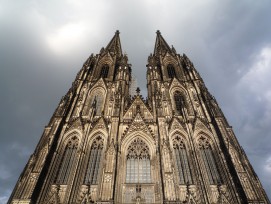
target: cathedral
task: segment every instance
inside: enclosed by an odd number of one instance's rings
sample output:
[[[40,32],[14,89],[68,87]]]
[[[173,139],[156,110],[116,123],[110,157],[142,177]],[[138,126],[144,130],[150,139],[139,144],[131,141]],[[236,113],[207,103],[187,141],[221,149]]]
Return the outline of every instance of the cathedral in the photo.
[[[122,52],[119,30],[106,47],[101,49],[99,54],[91,54],[79,71],[71,87],[61,100],[43,133],[41,138],[18,180],[8,202],[10,204],[87,204],[91,203],[104,204],[141,204],[145,203],[166,204],[179,204],[183,203],[198,204],[223,204],[239,204],[243,203],[266,204],[270,202],[244,151],[238,142],[236,137],[214,97],[210,94],[201,77],[188,57],[177,53],[174,47],[170,47],[158,30],[153,53],[148,56],[146,68],[147,86],[147,98],[143,98],[139,88],[133,89],[131,64],[129,64],[127,55]]]

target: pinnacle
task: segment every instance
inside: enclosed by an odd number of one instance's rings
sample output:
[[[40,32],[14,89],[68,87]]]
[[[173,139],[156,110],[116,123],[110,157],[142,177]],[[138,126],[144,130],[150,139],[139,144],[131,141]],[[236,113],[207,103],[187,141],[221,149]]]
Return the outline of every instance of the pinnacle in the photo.
[[[138,86],[136,90],[137,94],[138,96],[140,93],[140,88]]]
[[[106,45],[105,51],[107,51],[111,53],[113,52],[114,53],[119,57],[122,55],[122,51],[120,39],[119,34],[120,34],[119,30],[116,30],[115,34],[107,46]]]
[[[162,52],[171,52],[171,48],[170,47],[163,37],[162,36],[160,31],[158,29],[156,33],[157,34],[156,39],[154,51],[154,55],[156,55]]]

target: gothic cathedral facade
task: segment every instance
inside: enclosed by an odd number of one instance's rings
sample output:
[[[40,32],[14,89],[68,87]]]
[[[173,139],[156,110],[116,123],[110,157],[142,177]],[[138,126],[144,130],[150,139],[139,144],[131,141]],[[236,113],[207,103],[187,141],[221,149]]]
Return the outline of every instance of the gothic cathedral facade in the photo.
[[[214,203],[236,204],[241,203],[265,204],[270,202],[258,178],[215,99],[209,92],[199,74],[187,56],[178,54],[173,47],[169,47],[159,31],[157,31],[154,53],[148,57],[147,70],[147,98],[143,99],[138,88],[134,96],[130,96],[131,78],[131,66],[126,55],[122,51],[118,30],[106,48],[102,48],[99,54],[92,55],[86,60],[67,94],[62,98],[49,123],[45,128],[42,136],[35,150],[19,178],[8,202],[12,204],[34,204],[111,203],[158,203],[189,203],[193,204]]]

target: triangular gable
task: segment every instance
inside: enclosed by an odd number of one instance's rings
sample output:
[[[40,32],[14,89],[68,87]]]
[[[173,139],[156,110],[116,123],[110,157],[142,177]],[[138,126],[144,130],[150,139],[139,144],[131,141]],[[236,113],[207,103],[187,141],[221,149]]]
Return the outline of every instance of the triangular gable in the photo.
[[[177,120],[179,119],[174,118],[173,119],[170,125],[169,126],[169,134],[173,133],[176,129],[177,130],[181,132],[187,133],[186,129],[184,128],[182,124]]]
[[[139,104],[140,106],[140,111],[143,106],[143,113],[142,111],[141,115],[144,115],[144,119],[153,119],[153,116],[151,112],[142,99],[138,95],[133,101],[129,107],[126,111],[124,115],[124,119],[132,119],[135,114],[136,114],[135,111],[138,111],[136,109]]]
[[[108,51],[106,52],[104,52],[100,59],[99,58],[98,65],[108,64],[112,64],[114,61],[114,60],[110,52]]]
[[[134,118],[133,122],[127,127],[123,134],[123,138],[126,136],[124,135],[129,135],[129,134],[137,131],[141,131],[147,133],[145,134],[151,135],[154,139],[154,135],[152,131],[145,122],[140,114],[141,113],[137,113],[135,117]]]
[[[165,64],[169,64],[170,63],[171,64],[178,65],[178,62],[175,57],[173,53],[172,52],[168,52],[168,50],[162,59],[162,62]]]
[[[172,89],[177,88],[179,91],[180,89],[184,91],[185,94],[187,94],[186,90],[185,92],[186,88],[180,83],[180,81],[174,77],[169,87],[169,89],[170,93]]]
[[[194,132],[194,135],[196,135],[200,132],[204,132],[209,134],[212,135],[211,131],[207,127],[199,118],[197,118],[194,124],[194,129],[193,127]]]
[[[92,129],[92,132],[96,130],[102,130],[100,129],[105,130],[108,134],[108,127],[105,122],[105,120],[101,117],[94,125]]]
[[[82,117],[78,117],[74,119],[69,121],[65,131],[66,132],[74,129],[83,130],[84,128],[81,118]]]
[[[105,82],[103,78],[102,77],[97,81],[95,82],[90,90],[90,92],[96,88],[99,87],[103,87],[106,91],[107,89],[107,87]]]

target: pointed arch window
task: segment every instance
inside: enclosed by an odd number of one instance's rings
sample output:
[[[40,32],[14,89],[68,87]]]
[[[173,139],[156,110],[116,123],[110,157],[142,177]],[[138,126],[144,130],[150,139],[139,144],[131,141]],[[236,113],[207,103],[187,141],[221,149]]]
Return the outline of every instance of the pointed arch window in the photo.
[[[217,165],[215,161],[214,155],[210,144],[206,137],[201,137],[199,140],[199,148],[201,157],[203,161],[204,166],[208,176],[208,179],[210,184],[218,184],[222,182]]]
[[[64,153],[61,160],[61,164],[57,175],[56,182],[56,183],[61,184],[67,184],[73,168],[77,158],[77,151],[79,140],[76,136],[73,136],[68,142],[65,148]]]
[[[107,78],[108,77],[109,67],[107,64],[105,65],[103,65],[101,69],[100,75],[100,79],[102,77],[103,78]]]
[[[170,63],[167,67],[168,76],[169,78],[173,78],[176,77],[176,74],[174,66],[171,64]]]
[[[103,139],[100,137],[102,136],[98,136],[93,142],[91,146],[90,153],[89,153],[87,170],[85,176],[84,180],[84,184],[89,184],[93,185],[97,184],[97,180],[99,172],[102,155],[103,147]]]
[[[149,148],[145,143],[144,141],[139,138],[136,138],[130,145],[128,148],[128,151],[126,163],[126,183],[150,183],[151,181],[151,170],[150,159]]]
[[[179,177],[179,183],[182,184],[192,184],[193,182],[191,174],[191,169],[189,163],[187,151],[186,147],[183,140],[182,140],[180,136],[176,136],[173,141],[173,147],[176,160],[176,165],[178,169]]]
[[[92,108],[95,108],[96,112],[96,115],[101,115],[103,107],[102,108],[103,102],[103,98],[104,100],[103,94],[101,92],[97,92],[99,93],[96,93],[93,100],[91,104]]]
[[[97,89],[95,90],[89,94],[85,103],[84,108],[82,114],[85,116],[89,116],[92,112],[89,110],[93,110],[95,111],[95,115],[101,115],[103,110],[104,101],[105,97],[105,91],[102,89]]]
[[[176,108],[176,112],[179,114],[183,115],[183,111],[182,111],[184,103],[184,99],[180,92],[178,91],[177,90],[174,94],[174,99]]]

